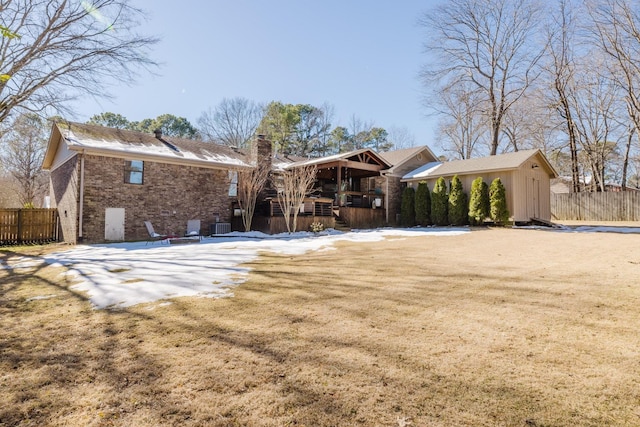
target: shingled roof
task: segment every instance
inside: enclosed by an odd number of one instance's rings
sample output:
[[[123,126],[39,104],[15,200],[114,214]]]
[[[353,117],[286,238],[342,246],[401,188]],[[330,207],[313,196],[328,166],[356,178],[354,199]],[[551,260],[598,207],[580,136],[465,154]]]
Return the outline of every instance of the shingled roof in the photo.
[[[458,175],[464,175],[479,172],[488,172],[518,169],[522,164],[538,154],[542,162],[552,178],[557,176],[556,171],[539,149],[533,149],[485,157],[445,162],[437,162],[429,163],[403,176],[403,181],[434,177]]]
[[[230,168],[231,167],[251,167],[248,153],[219,144],[152,134],[147,133],[72,122],[54,124],[53,129],[43,164],[44,169],[48,169],[53,163],[59,142],[62,138],[70,151],[84,151],[91,154],[121,157],[138,157],[187,165]]]

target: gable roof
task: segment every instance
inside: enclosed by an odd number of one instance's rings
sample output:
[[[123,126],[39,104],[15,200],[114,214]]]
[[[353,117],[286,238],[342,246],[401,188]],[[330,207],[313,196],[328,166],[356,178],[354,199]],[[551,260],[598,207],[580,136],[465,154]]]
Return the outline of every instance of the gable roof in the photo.
[[[379,153],[391,166],[386,173],[391,174],[403,174],[412,170],[422,163],[436,160],[437,158],[428,146],[419,146]]]
[[[437,159],[434,153],[426,146],[419,146],[385,152],[381,152],[380,155],[382,157],[390,164],[395,167],[424,151],[426,151],[433,159]]]
[[[435,162],[427,164],[403,176],[402,181],[405,181],[435,177],[458,175],[466,175],[471,173],[500,171],[517,169],[524,163],[533,157],[538,156],[541,162],[548,172],[551,179],[558,175],[539,148],[485,157],[445,162]]]
[[[248,154],[223,145],[166,136],[157,137],[153,134],[135,131],[111,128],[95,125],[68,122],[66,123],[54,123],[43,163],[43,169],[49,169],[52,165],[61,140],[65,142],[68,150],[106,156],[142,159],[196,166],[220,168],[242,168],[251,166]]]
[[[383,169],[388,169],[391,165],[383,157],[371,149],[364,148],[362,149],[356,150],[318,158],[314,158],[290,163],[285,166],[285,168],[289,168],[310,165],[314,165],[323,166],[336,163],[345,162],[352,162],[376,165],[380,166]]]

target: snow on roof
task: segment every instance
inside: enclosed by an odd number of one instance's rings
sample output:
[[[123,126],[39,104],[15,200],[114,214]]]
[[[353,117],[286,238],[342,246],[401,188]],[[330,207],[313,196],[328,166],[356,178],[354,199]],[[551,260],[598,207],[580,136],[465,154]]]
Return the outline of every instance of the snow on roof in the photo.
[[[430,162],[426,164],[405,175],[402,179],[409,179],[426,178],[437,170],[443,163],[441,162]]]
[[[219,144],[165,136],[158,138],[154,135],[141,132],[109,128],[100,126],[75,123],[58,124],[58,129],[71,150],[83,149],[104,152],[134,154],[145,156],[151,156],[177,160],[209,163],[219,165],[246,167],[250,166],[249,158],[247,154]]]
[[[534,156],[539,155],[541,161],[548,171],[552,178],[558,175],[539,149],[532,150],[526,150],[498,155],[470,159],[449,161],[441,163],[439,167],[425,170],[426,165],[407,174],[401,179],[406,180],[411,180],[430,177],[451,176],[456,174],[461,175],[478,172],[486,172],[502,170],[510,170],[519,168],[522,164]]]

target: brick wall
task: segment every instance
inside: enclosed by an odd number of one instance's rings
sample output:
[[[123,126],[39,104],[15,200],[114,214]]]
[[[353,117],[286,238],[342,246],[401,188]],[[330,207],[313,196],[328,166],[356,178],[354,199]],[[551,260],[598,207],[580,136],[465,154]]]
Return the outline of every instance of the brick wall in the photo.
[[[50,192],[52,208],[57,208],[60,221],[60,228],[59,232],[60,240],[73,244],[77,243],[78,211],[78,191],[79,187],[78,172],[79,164],[77,155],[75,156],[50,173]]]
[[[144,161],[143,185],[124,183],[125,159],[88,155],[85,159],[85,182],[83,226],[84,242],[100,242],[104,240],[106,208],[125,208],[125,240],[147,239],[148,234],[144,224],[145,219],[151,221],[156,232],[184,235],[188,219],[200,219],[203,232],[208,232],[210,223],[214,222],[217,215],[222,222],[230,222],[232,198],[228,197],[229,183],[228,171],[176,165]]]
[[[403,185],[400,181],[401,177],[388,176],[387,202],[388,216],[389,225],[397,225],[396,217],[400,213],[401,209],[401,205],[402,191],[406,185]]]

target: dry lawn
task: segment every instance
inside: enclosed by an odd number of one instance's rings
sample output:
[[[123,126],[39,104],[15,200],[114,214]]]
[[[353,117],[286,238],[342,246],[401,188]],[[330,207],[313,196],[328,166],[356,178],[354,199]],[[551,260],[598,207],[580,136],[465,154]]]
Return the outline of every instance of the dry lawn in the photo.
[[[480,229],[458,237],[397,238],[375,243],[339,243],[337,249],[298,256],[263,255],[252,267],[248,282],[238,287],[232,299],[181,298],[166,306],[144,305],[116,311],[92,310],[84,295],[75,293],[52,266],[0,271],[0,426],[294,426],[640,426],[640,235],[562,233],[532,230]],[[0,259],[6,262],[16,252],[0,252]],[[38,255],[35,250],[18,249],[17,253]],[[48,299],[28,300],[46,294]]]

